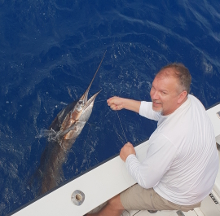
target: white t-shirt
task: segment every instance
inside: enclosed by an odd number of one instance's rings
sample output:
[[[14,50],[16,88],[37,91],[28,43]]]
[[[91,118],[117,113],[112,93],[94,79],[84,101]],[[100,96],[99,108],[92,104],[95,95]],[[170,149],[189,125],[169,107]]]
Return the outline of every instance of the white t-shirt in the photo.
[[[218,171],[218,156],[214,132],[212,124],[203,106],[199,100],[192,95],[188,95],[188,99],[176,110],[170,115],[164,116],[159,113],[152,110],[152,102],[141,102],[139,114],[150,119],[158,121],[157,128],[150,137],[149,142],[149,147],[146,154],[146,158],[141,164],[138,160],[135,155],[129,155],[126,160],[126,165],[130,173],[137,182],[140,185],[145,188],[153,188],[162,197],[174,203],[181,205],[193,205],[203,200],[211,191]]]

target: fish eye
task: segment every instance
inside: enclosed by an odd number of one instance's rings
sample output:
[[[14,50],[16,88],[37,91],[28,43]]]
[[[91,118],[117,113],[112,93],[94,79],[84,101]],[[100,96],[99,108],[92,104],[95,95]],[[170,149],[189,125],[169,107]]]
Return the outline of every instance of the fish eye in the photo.
[[[80,105],[83,104],[83,100],[80,100],[79,103]]]

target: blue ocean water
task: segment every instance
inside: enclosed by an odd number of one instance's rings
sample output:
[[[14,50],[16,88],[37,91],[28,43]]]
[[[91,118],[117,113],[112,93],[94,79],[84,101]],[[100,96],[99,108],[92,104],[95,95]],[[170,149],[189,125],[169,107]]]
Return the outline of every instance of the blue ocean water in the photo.
[[[193,79],[191,93],[198,97],[207,108],[220,101],[220,63],[219,59],[220,47],[220,6],[217,0],[203,0],[199,1],[177,0],[156,1],[142,0],[116,0],[110,1],[96,0],[92,1],[84,0],[0,0],[0,88],[1,92],[0,111],[0,215],[6,215],[36,198],[39,194],[37,185],[30,186],[29,180],[39,165],[41,155],[47,144],[47,140],[43,138],[38,138],[41,129],[47,128],[60,110],[83,94],[91,80],[106,49],[107,51],[105,58],[90,91],[90,96],[102,89],[96,100],[91,117],[68,154],[68,158],[63,166],[64,178],[63,183],[70,181],[93,167],[118,154],[124,143],[129,141],[136,145],[147,139],[155,128],[155,122],[145,119],[134,113],[123,110],[117,113],[110,110],[106,102],[109,97],[116,95],[141,100],[150,100],[149,93],[154,74],[163,66],[171,62],[182,62],[190,69]]]

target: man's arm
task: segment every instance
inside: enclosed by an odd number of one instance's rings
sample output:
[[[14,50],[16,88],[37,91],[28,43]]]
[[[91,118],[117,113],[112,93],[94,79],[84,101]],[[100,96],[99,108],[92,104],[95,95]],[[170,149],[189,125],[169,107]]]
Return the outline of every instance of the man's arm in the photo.
[[[125,160],[126,166],[130,174],[139,185],[147,189],[147,188],[151,188],[158,184],[163,177],[165,173],[169,170],[172,163],[176,156],[178,149],[176,149],[174,145],[165,136],[161,134],[157,134],[157,136],[151,139],[149,147],[146,153],[146,157],[141,163],[138,159],[134,154],[129,154]]]
[[[139,113],[139,112],[141,101],[131,100],[133,99],[122,98],[114,96],[115,97],[109,98],[107,101],[108,105],[108,107],[109,105],[112,110],[118,110],[125,109]]]

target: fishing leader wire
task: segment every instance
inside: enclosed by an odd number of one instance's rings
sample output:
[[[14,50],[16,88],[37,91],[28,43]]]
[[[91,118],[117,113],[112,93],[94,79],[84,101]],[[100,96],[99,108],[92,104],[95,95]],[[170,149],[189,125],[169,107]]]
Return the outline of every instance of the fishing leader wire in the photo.
[[[120,124],[121,127],[123,132],[124,138],[125,136],[126,144],[128,142],[127,138],[125,134],[125,132],[123,128],[122,123],[117,110],[116,109],[116,113],[118,117]]]

